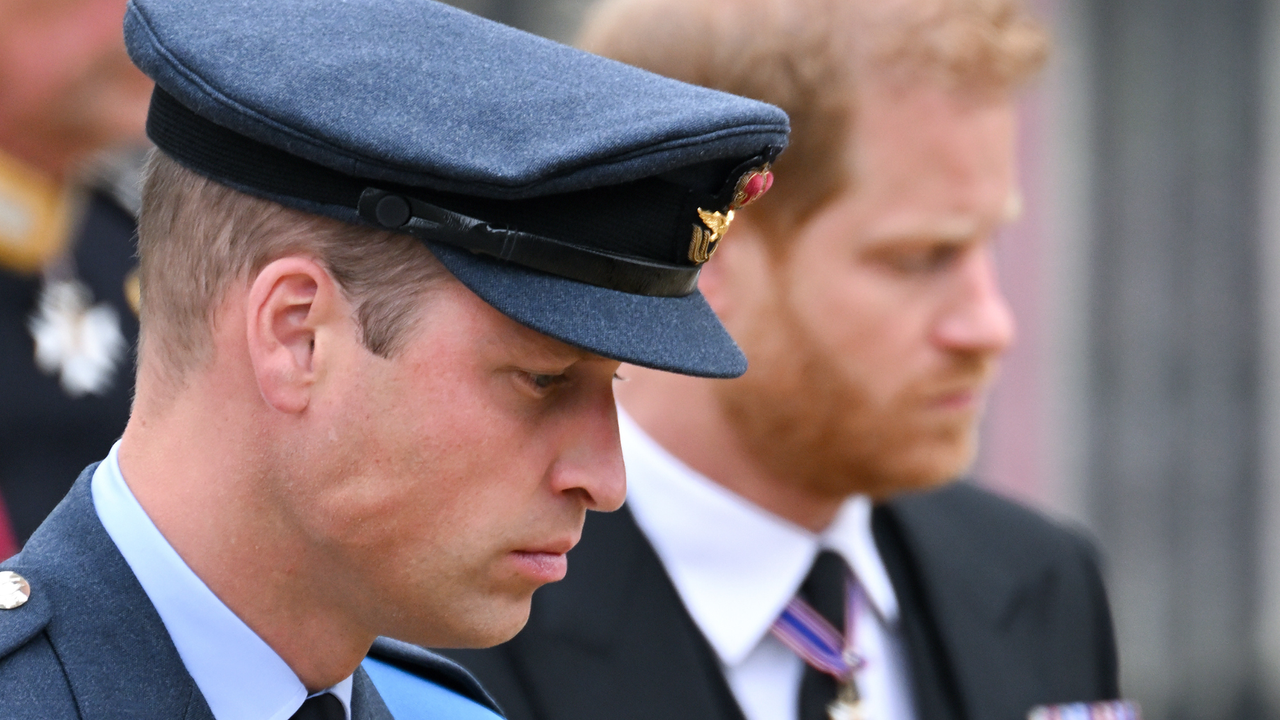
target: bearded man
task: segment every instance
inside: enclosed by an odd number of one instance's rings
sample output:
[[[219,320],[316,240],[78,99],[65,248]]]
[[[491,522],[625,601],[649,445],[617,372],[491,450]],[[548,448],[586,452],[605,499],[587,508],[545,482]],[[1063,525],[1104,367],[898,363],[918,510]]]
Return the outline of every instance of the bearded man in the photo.
[[[966,484],[947,484],[972,462],[982,402],[1015,327],[995,274],[992,240],[1020,209],[1015,174],[1015,92],[1043,64],[1046,36],[1017,0],[784,0],[615,0],[599,8],[585,30],[585,48],[673,77],[769,101],[787,110],[793,122],[793,145],[776,164],[777,187],[759,203],[736,212],[731,232],[706,267],[699,286],[748,356],[751,369],[737,381],[708,381],[625,367],[618,388],[630,495],[622,512],[590,520],[569,579],[538,594],[529,625],[514,641],[494,650],[453,654],[490,686],[511,720],[682,719],[816,720],[826,718],[1016,720],[1041,705],[1116,698],[1118,691],[1114,640],[1103,587],[1090,544],[1035,514]]]

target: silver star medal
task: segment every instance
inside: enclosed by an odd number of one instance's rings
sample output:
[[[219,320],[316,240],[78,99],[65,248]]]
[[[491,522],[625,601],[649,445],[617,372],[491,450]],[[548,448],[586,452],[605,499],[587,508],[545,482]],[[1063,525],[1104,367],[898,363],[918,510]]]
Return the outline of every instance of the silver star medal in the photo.
[[[58,376],[63,389],[73,398],[90,394],[104,394],[110,389],[117,366],[124,353],[126,342],[120,328],[120,319],[115,309],[104,303],[91,306],[91,291],[82,283],[75,280],[60,280],[46,284],[41,293],[37,310],[29,322],[29,328],[35,342],[35,363],[46,374]]]

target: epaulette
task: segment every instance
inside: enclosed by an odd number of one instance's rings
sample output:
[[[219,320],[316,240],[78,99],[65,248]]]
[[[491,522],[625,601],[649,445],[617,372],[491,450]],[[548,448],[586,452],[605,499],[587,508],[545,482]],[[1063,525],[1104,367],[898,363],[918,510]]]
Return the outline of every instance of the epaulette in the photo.
[[[453,661],[414,645],[385,637],[376,639],[368,655],[369,659],[386,664],[456,694],[501,716],[502,711],[477,680],[465,669]],[[379,687],[385,701],[390,701],[383,689]],[[373,680],[377,687],[379,678],[375,676]]]
[[[52,606],[47,592],[38,579],[18,564],[16,558],[0,565],[0,661],[27,643],[47,626],[52,616]]]
[[[64,254],[78,224],[83,207],[82,193],[72,186],[64,186],[37,170],[0,151],[0,269],[23,275],[38,275],[46,265]]]

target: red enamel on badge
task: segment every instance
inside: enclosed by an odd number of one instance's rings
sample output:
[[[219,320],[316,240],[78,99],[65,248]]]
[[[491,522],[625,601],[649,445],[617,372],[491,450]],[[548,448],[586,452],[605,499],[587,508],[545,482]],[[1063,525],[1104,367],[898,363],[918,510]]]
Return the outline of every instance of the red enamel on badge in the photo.
[[[753,202],[769,190],[773,183],[773,175],[767,165],[762,168],[753,171],[745,176],[740,180],[730,209],[736,210]]]

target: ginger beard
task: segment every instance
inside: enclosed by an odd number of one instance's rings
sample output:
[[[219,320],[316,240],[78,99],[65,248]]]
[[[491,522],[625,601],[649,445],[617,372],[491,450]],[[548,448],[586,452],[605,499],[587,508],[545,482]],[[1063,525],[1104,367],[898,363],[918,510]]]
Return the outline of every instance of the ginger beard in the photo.
[[[839,499],[859,492],[880,500],[901,492],[928,489],[952,479],[969,466],[976,452],[980,399],[968,411],[948,412],[936,408],[939,398],[966,388],[982,398],[998,365],[994,356],[975,353],[943,353],[932,371],[892,393],[887,401],[877,401],[866,376],[859,377],[856,360],[833,352],[812,335],[785,292],[773,292],[771,301],[742,325],[736,336],[751,365],[743,377],[715,384],[722,411],[744,447],[775,476],[798,484],[816,495]]]

